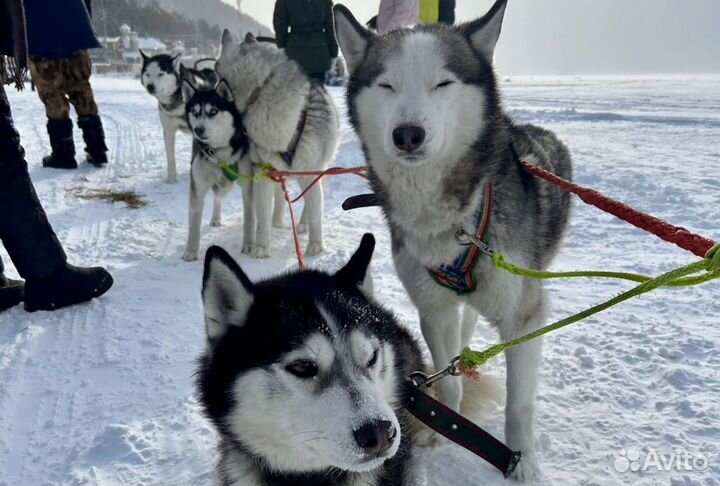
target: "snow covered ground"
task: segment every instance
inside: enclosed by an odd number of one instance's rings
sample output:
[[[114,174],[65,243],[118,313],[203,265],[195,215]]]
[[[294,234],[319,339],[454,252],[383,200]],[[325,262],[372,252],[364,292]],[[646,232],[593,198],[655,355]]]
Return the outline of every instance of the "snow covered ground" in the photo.
[[[111,164],[103,171],[84,166],[74,173],[42,169],[39,162],[48,149],[44,115],[35,92],[9,93],[38,192],[73,264],[106,265],[116,278],[115,288],[100,300],[58,312],[27,314],[18,307],[0,315],[0,484],[207,485],[214,483],[215,434],[199,412],[193,389],[194,362],[205,344],[200,298],[201,262],[185,263],[180,258],[185,243],[190,140],[179,137],[180,184],[164,184],[165,159],[156,105],[135,80],[96,78],[94,84],[108,136]],[[720,485],[720,286],[717,282],[696,289],[659,290],[547,338],[538,405],[537,439],[543,474],[537,484]],[[720,77],[682,77],[667,78],[512,78],[504,83],[507,107],[519,121],[538,123],[556,130],[573,151],[577,181],[711,238],[720,239]],[[654,274],[694,260],[692,256],[577,202],[567,243],[553,269],[610,268]],[[334,269],[346,260],[364,232],[374,231],[379,243],[373,268],[378,296],[419,336],[417,317],[395,274],[390,256],[388,234],[375,208],[345,214],[339,206],[345,197],[367,189],[362,179],[346,175],[329,180],[326,187],[327,253],[309,261],[313,266]],[[202,249],[215,242],[227,248],[253,278],[269,275],[295,265],[290,230],[275,232],[273,259],[258,262],[241,255],[241,206],[239,190],[227,199],[223,228],[203,227]],[[419,452],[430,486],[456,486],[505,483],[493,469],[458,447],[449,445]],[[565,280],[549,284],[556,319],[628,289],[627,283]],[[73,191],[92,189],[135,190],[150,203],[137,211],[118,204],[78,199]],[[358,142],[345,120],[336,166],[363,165]],[[503,410],[496,408],[483,418],[482,426],[502,438]],[[474,343],[479,349],[496,340],[494,332],[480,325]],[[503,376],[504,364],[501,358],[490,364],[488,373]],[[626,471],[628,457],[640,466],[650,457],[645,471]],[[659,472],[652,456],[666,461],[681,458]],[[342,91],[333,91],[343,114]],[[699,470],[686,472],[685,462]]]

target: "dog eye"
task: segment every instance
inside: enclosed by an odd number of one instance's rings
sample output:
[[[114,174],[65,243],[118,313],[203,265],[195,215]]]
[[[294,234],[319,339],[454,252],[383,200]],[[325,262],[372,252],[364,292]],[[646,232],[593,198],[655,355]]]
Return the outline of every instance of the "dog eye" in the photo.
[[[449,86],[449,85],[454,84],[454,81],[450,80],[447,80],[443,81],[436,86],[435,89],[437,89]]]
[[[315,377],[318,373],[319,369],[317,363],[309,360],[298,360],[286,366],[285,369],[290,373],[300,378],[310,378]]]
[[[166,75],[164,74],[166,73],[162,72],[160,74],[159,72],[159,77],[162,77]]]
[[[208,116],[212,117],[216,115],[218,112],[218,110],[214,108],[210,110],[209,109]]]
[[[371,368],[377,363],[378,357],[379,354],[377,348],[373,353],[372,357],[371,358],[368,362],[367,364],[367,368]]]
[[[386,89],[394,92],[394,90],[393,86],[387,83],[380,83],[378,86],[384,89]]]

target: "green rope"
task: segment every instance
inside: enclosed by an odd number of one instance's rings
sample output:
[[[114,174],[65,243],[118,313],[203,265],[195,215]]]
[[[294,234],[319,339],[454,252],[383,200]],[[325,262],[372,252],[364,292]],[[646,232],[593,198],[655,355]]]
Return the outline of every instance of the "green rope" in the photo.
[[[653,280],[653,278],[648,276],[626,272],[600,271],[587,271],[553,272],[536,270],[520,267],[507,261],[503,255],[499,253],[493,253],[492,260],[495,267],[505,270],[515,275],[537,279],[576,278],[605,278],[626,280],[641,283]],[[662,286],[673,287],[684,287],[694,285],[698,285],[712,279],[705,275],[701,276],[677,279],[666,283]]]
[[[694,285],[715,279],[720,278],[720,244],[716,244],[707,254],[705,259],[673,270],[657,277],[644,281],[634,288],[613,298],[579,313],[543,327],[537,330],[509,341],[494,345],[483,351],[474,351],[467,347],[460,356],[460,367],[471,368],[483,365],[489,360],[508,349],[525,343],[538,337],[568,326],[605,310],[622,302],[664,286],[679,286],[681,281],[687,285]],[[690,276],[701,272],[706,272],[700,275]],[[611,272],[594,272],[598,273],[613,273]],[[582,272],[567,272],[571,273],[584,273]]]
[[[240,174],[238,164],[229,165],[226,161],[220,161],[218,164],[226,178],[232,182],[239,181],[245,181],[252,182],[272,180],[270,174],[274,167],[270,164],[263,164],[257,167],[255,175],[249,176]]]

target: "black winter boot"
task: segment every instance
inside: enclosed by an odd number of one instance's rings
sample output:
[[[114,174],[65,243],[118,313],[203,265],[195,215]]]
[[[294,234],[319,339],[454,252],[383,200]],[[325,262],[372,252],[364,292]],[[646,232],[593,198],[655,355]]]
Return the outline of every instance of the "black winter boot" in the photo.
[[[103,126],[100,117],[97,115],[78,117],[78,126],[81,128],[86,146],[87,162],[99,167],[108,163],[107,154],[108,149],[105,143],[105,136]]]
[[[22,302],[24,297],[24,282],[16,280],[8,279],[4,276],[0,276],[0,311],[3,311],[15,306]]]
[[[99,267],[89,268],[76,267],[66,264],[43,279],[27,279],[25,287],[25,310],[31,312],[42,310],[50,311],[88,301],[102,295],[110,289],[113,284],[113,277],[104,269]]]
[[[72,133],[73,126],[71,119],[64,119],[56,120],[50,119],[47,124],[47,129],[49,136],[52,149],[52,154],[43,159],[43,167],[63,169],[77,169],[77,164],[75,157],[75,148]]]
[[[12,280],[5,277],[2,260],[0,260],[0,312],[15,306],[21,302],[22,302],[24,293],[24,282],[16,280]]]

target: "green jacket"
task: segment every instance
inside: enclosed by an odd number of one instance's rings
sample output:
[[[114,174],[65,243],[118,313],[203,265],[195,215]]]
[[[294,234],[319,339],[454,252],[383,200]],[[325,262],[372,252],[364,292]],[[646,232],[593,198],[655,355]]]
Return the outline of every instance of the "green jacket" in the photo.
[[[288,56],[300,64],[306,72],[312,74],[323,73],[329,70],[331,66],[331,60],[338,56],[338,47],[335,34],[332,11],[332,0],[276,0],[274,15],[274,27],[278,47],[285,49]]]

